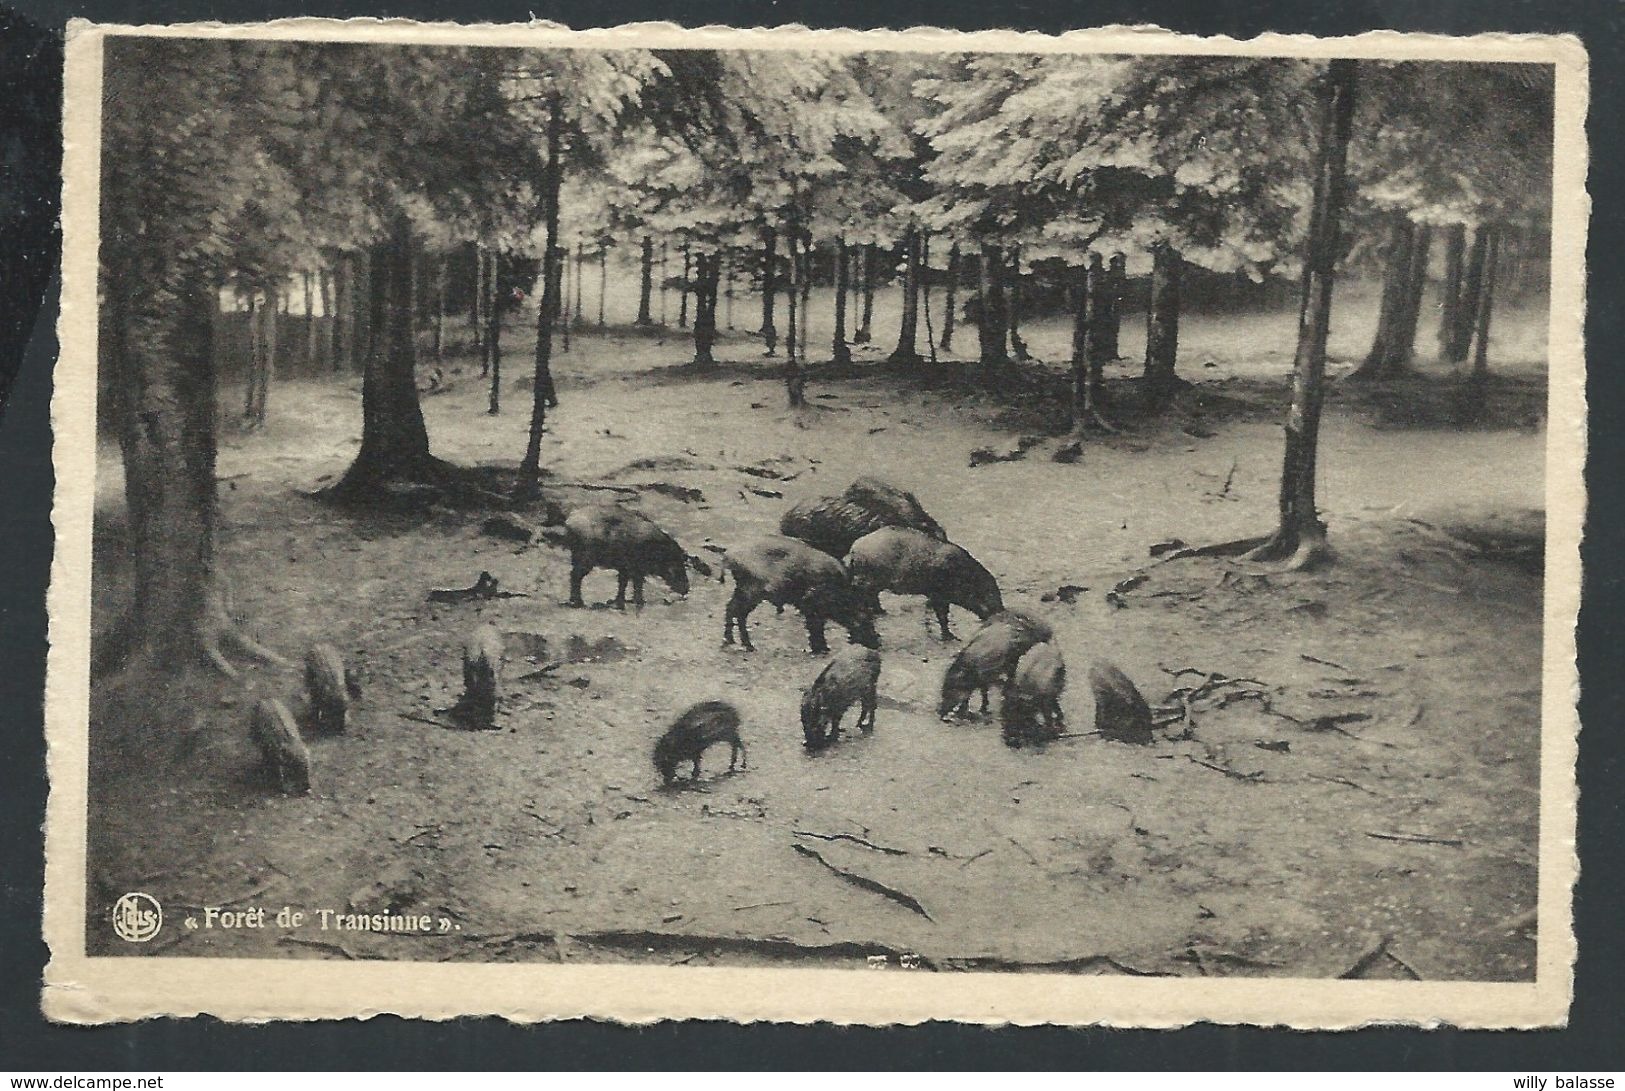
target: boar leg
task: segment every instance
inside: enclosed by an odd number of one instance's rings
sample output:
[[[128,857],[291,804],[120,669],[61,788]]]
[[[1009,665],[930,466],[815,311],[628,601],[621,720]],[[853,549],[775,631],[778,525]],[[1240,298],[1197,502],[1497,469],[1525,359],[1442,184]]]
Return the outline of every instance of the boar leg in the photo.
[[[949,605],[946,601],[934,600],[928,604],[935,613],[941,632],[941,638],[944,642],[957,639],[949,630]]]
[[[617,579],[618,585],[617,594],[612,603],[615,609],[624,611],[626,603],[626,591],[629,580],[624,571],[617,571]]]
[[[756,605],[747,592],[737,585],[726,607],[724,644],[733,644],[733,627],[737,625],[740,644],[747,651],[754,651],[746,625],[748,615]]]
[[[691,778],[691,782],[698,781],[701,771],[701,759],[703,755],[703,751],[693,758],[693,768]]]
[[[859,723],[860,729],[866,734],[872,733],[874,729],[877,700],[877,693],[872,689],[864,694],[862,712]]]
[[[820,655],[828,654],[829,650],[825,636],[825,621],[822,616],[815,613],[804,614],[808,635],[810,652]]]
[[[641,574],[637,574],[632,577],[633,595],[633,602],[636,607],[640,607],[644,606],[644,591],[645,577]]]
[[[591,572],[594,566],[572,556],[570,579],[570,597],[567,605],[573,607],[584,607],[581,588],[584,577]]]

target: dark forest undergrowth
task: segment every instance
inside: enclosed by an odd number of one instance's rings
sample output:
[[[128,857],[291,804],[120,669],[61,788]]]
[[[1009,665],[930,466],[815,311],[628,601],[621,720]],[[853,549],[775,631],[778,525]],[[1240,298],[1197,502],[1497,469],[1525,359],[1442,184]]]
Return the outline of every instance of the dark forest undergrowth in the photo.
[[[221,454],[225,562],[237,609],[263,641],[295,659],[315,640],[332,641],[360,670],[365,691],[347,735],[314,742],[315,792],[284,799],[256,780],[244,725],[254,700],[297,693],[298,672],[256,666],[235,683],[203,677],[167,723],[93,722],[92,914],[129,888],[150,891],[167,906],[260,905],[446,914],[461,928],[447,937],[175,931],[154,953],[261,957],[861,964],[865,955],[910,952],[934,969],[1050,968],[1186,975],[1338,976],[1390,936],[1392,953],[1362,974],[1528,981],[1534,937],[1507,923],[1535,905],[1541,603],[1538,557],[1501,547],[1538,538],[1544,467],[1538,381],[1497,379],[1492,410],[1471,429],[1453,427],[1448,381],[1428,374],[1382,393],[1337,386],[1323,431],[1321,498],[1338,561],[1322,571],[1285,574],[1208,558],[1153,565],[1149,547],[1177,538],[1195,545],[1264,531],[1273,525],[1285,383],[1195,359],[1196,386],[1163,418],[1134,418],[1128,366],[1111,368],[1123,431],[1092,438],[1074,463],[1053,462],[1057,418],[1042,373],[992,394],[961,364],[920,378],[872,365],[814,375],[807,409],[787,411],[776,366],[740,339],[717,369],[675,369],[689,346],[676,337],[583,338],[557,365],[563,407],[544,446],[548,503],[626,502],[652,515],[698,555],[771,529],[791,502],[877,471],[914,490],[952,535],[999,576],[1007,604],[1049,618],[1075,683],[1062,703],[1076,732],[1093,718],[1084,673],[1096,657],[1116,662],[1152,700],[1180,713],[1146,749],[1077,737],[1032,752],[1005,749],[991,720],[943,724],[933,714],[942,670],[955,650],[926,632],[918,600],[888,599],[878,730],[811,757],[800,747],[798,694],[819,669],[794,618],[758,612],[754,656],[721,647],[723,586],[698,578],[686,599],[655,593],[644,610],[565,609],[567,555],[485,532],[485,514],[434,504],[383,513],[341,510],[307,495],[342,472],[356,445],[356,394],[345,381],[280,384],[266,429],[228,437]],[[659,789],[649,746],[682,706],[713,697],[741,708],[751,769],[677,792]],[[484,414],[485,387],[466,372],[423,401],[436,455],[498,475],[523,447],[523,390],[499,418]],[[509,683],[496,732],[465,732],[433,723],[459,692],[458,643],[479,620],[508,633]],[[119,610],[116,462],[100,478],[97,625]],[[427,602],[430,588],[467,587],[484,571],[521,597],[456,605]],[[912,898],[928,915],[849,882],[796,847]],[[588,577],[588,600],[611,595],[611,576]],[[546,513],[533,505],[513,517],[538,528]]]

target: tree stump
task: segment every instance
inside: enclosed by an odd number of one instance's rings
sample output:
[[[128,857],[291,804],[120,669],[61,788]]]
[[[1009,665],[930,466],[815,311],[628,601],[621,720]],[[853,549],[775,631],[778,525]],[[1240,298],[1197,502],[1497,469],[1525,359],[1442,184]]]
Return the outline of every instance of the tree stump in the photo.
[[[356,682],[346,669],[342,657],[331,644],[320,643],[313,646],[305,657],[304,678],[307,695],[304,720],[305,729],[316,735],[335,735],[344,733],[347,723],[348,699]]]
[[[250,736],[261,753],[265,769],[284,795],[307,795],[311,789],[311,766],[309,753],[301,737],[291,712],[281,700],[268,698],[260,701],[253,709],[250,722]]]
[[[1090,667],[1088,679],[1095,701],[1095,728],[1104,739],[1146,746],[1153,741],[1153,724],[1149,705],[1130,679],[1111,663],[1099,662]]]
[[[494,627],[486,624],[475,629],[464,643],[462,660],[464,684],[464,692],[456,707],[457,717],[469,726],[479,729],[494,729],[500,689],[501,670],[504,651],[502,637]]]

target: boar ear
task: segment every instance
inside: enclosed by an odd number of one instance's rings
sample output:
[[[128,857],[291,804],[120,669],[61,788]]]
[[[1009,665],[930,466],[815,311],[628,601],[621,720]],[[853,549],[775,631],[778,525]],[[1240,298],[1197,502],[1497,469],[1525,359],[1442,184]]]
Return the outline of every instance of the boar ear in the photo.
[[[713,570],[710,565],[696,555],[689,554],[685,558],[685,562],[688,567],[698,574],[705,577],[709,577],[713,574]]]

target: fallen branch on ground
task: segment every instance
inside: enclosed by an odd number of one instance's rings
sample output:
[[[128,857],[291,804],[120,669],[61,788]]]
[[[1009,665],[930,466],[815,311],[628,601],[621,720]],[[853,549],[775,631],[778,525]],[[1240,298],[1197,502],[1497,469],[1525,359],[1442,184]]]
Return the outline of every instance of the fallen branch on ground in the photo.
[[[1186,754],[1186,759],[1201,766],[1221,773],[1230,778],[1239,780],[1249,783],[1260,783],[1266,779],[1262,770],[1251,773],[1244,773]]]
[[[795,830],[791,831],[798,836],[805,836],[827,841],[843,840],[852,842],[877,851],[891,855],[908,855],[907,850],[899,849],[875,844],[857,836],[844,833],[828,834],[814,831]]]
[[[1443,838],[1421,835],[1367,831],[1366,836],[1377,839],[1407,843],[1426,844],[1459,847],[1464,844],[1463,839]]]
[[[791,846],[793,850],[814,860],[847,882],[880,895],[910,910],[935,923],[934,919],[918,900],[905,892],[898,890],[878,881],[832,864],[814,849],[798,843]]]
[[[1362,955],[1347,969],[1338,975],[1338,979],[1357,979],[1362,977],[1385,958],[1395,963],[1414,980],[1422,980],[1421,975],[1407,963],[1392,952],[1390,948],[1394,938],[1391,934],[1384,934],[1375,946]]]

